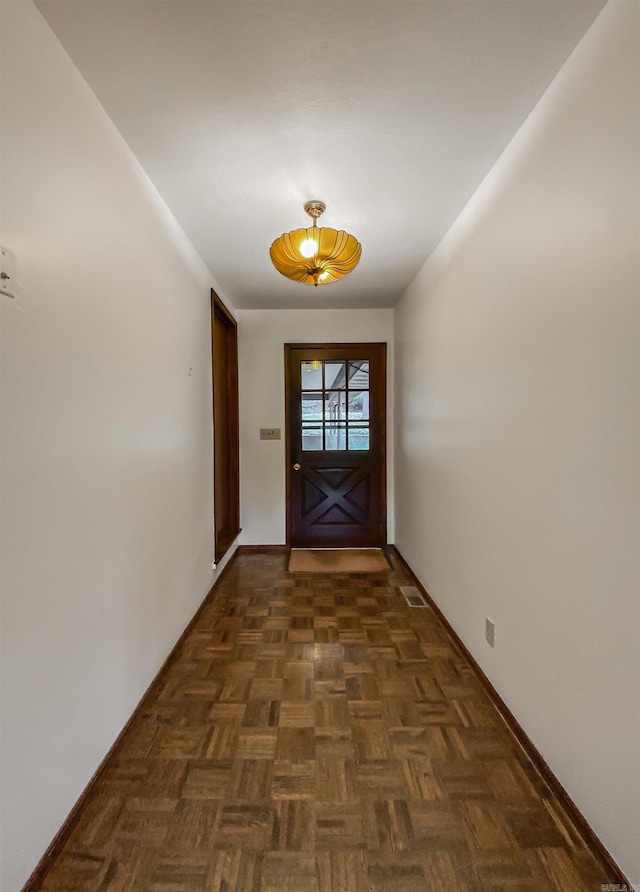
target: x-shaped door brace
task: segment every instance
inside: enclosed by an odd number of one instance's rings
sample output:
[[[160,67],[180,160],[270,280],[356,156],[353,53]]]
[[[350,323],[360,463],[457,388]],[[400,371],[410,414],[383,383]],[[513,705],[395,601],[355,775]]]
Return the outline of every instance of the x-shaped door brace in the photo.
[[[305,524],[314,524],[335,505],[345,511],[345,506],[339,503],[344,499],[348,502],[349,512],[353,515],[354,523],[366,524],[370,518],[366,512],[348,498],[348,493],[354,489],[370,475],[369,469],[351,469],[345,479],[336,487],[331,485],[320,473],[322,469],[315,470],[311,469],[306,470],[302,482],[306,479],[325,495],[325,499],[313,508],[309,513],[304,515]]]

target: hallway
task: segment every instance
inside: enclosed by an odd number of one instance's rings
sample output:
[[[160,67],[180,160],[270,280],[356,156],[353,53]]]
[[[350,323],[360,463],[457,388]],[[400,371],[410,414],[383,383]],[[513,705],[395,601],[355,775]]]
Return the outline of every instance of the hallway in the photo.
[[[318,575],[286,573],[284,553],[244,553],[237,555],[204,606],[172,665],[129,729],[68,842],[41,888],[45,892],[128,892],[211,892],[261,890],[419,892],[491,892],[508,889],[524,892],[587,892],[607,881],[495,711],[468,664],[459,656],[432,610],[408,608],[396,586],[413,583],[391,552],[392,570],[386,574]]]
[[[640,886],[640,349],[640,1],[629,0],[395,0],[326,3],[203,0],[0,0],[1,195],[0,294],[0,892],[31,892],[43,878],[50,845],[67,845],[44,889],[176,892],[264,888],[334,888],[598,892],[603,879],[483,693],[492,697],[586,840],[611,885]],[[433,599],[434,612],[408,609],[395,586],[406,579],[398,565],[387,578],[289,575],[282,550],[292,543],[292,476],[299,473],[304,509],[339,529],[353,506],[377,533],[365,542],[395,548]],[[356,237],[363,259],[344,279],[315,287],[287,278],[272,263],[270,246],[309,221],[307,202],[327,204],[319,228]],[[383,407],[359,377],[325,374],[287,395],[285,350],[383,344],[387,356]],[[191,630],[181,655],[133,725],[71,841],[60,831],[187,626]],[[228,331],[237,331],[237,425],[235,417],[236,365],[212,338],[211,291],[224,303]],[[319,454],[320,430],[328,466],[311,468],[345,503],[332,515],[317,500],[327,490],[302,483]],[[374,485],[339,475],[377,451]],[[469,665],[451,650],[441,618]],[[214,583],[217,591],[189,626]]]

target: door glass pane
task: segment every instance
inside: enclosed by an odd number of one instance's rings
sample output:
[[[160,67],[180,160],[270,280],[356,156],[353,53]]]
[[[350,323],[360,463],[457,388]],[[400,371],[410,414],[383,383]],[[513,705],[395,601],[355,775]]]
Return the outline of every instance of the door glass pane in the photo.
[[[349,451],[367,451],[370,447],[370,434],[368,425],[349,425],[348,438],[349,436],[348,445]]]
[[[369,420],[369,391],[350,391],[348,402],[348,416],[349,420]]]
[[[322,451],[323,447],[323,433],[322,426],[313,426],[303,424],[302,431],[302,451]]]
[[[308,392],[302,394],[302,421],[322,421],[322,392]]]
[[[319,360],[315,361],[301,361],[301,386],[303,390],[322,389],[322,362]]]
[[[327,391],[325,394],[324,406],[325,404],[325,419],[328,421],[342,421],[346,420],[346,392],[342,391]]]
[[[343,451],[347,449],[346,440],[346,424],[335,424],[327,423],[325,426],[325,451]]]
[[[301,362],[301,408],[302,426],[301,447],[303,452],[318,451],[367,451],[371,448],[369,422],[370,417],[369,394],[369,360],[341,360],[321,361],[306,360]]]
[[[369,361],[363,360],[353,360],[349,362],[349,389],[369,389]]]
[[[341,361],[328,361],[324,363],[325,371],[325,382],[324,384],[325,390],[338,389],[345,389],[346,385],[345,374],[346,376],[345,362]]]

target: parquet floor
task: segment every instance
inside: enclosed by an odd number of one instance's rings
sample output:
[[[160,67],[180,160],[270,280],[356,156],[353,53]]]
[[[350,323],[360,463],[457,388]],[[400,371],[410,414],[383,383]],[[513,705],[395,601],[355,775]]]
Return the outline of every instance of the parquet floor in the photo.
[[[323,892],[499,892],[592,892],[608,881],[509,733],[431,610],[409,608],[395,586],[412,582],[392,557],[392,571],[375,575],[311,575],[286,573],[284,554],[243,554],[236,559],[207,605],[156,695],[131,728],[114,762],[102,778],[79,824],[41,887],[44,892]]]

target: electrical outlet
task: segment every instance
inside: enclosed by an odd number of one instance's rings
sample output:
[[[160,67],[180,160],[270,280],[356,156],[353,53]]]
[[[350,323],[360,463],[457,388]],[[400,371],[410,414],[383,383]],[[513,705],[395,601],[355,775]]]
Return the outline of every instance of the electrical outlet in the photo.
[[[281,437],[281,429],[270,428],[272,429],[260,429],[260,440],[279,440]]]
[[[491,647],[494,647],[495,625],[493,621],[488,617],[486,617],[485,637],[488,643]]]

